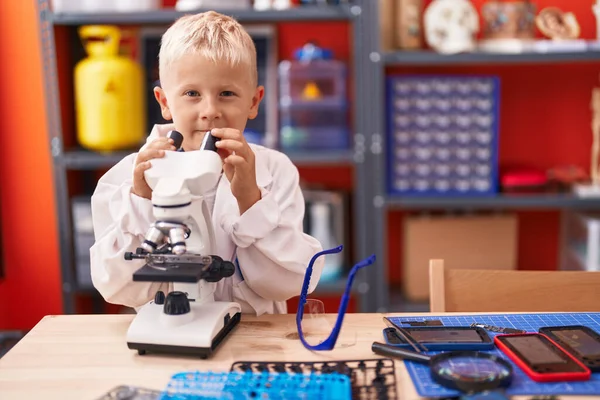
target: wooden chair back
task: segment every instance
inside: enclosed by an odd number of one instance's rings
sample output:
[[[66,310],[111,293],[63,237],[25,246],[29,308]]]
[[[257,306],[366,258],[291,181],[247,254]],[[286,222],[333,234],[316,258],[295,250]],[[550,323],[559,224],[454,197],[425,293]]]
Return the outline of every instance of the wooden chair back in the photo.
[[[443,260],[435,259],[430,261],[429,269],[430,299],[430,312],[573,312],[600,311],[600,272],[584,271],[540,271],[457,269],[445,269]]]

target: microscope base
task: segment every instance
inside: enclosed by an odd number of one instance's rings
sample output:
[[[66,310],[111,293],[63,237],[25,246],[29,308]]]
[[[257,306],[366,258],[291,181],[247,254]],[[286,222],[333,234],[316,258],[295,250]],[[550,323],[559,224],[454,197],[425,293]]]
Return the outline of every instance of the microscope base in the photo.
[[[129,327],[127,334],[127,344],[129,349],[136,350],[142,355],[148,352],[199,356],[204,359],[210,356],[241,319],[241,309],[239,304],[230,302],[210,302],[202,304],[196,304],[190,301],[190,312],[182,315],[166,315],[163,311],[163,305],[156,305],[153,301],[141,308]]]

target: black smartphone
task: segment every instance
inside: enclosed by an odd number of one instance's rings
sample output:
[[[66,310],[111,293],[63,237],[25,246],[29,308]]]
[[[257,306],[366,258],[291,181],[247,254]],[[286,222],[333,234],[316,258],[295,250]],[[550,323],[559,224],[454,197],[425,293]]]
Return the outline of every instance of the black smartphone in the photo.
[[[546,336],[539,333],[526,333],[522,334],[513,334],[499,335],[495,336],[494,340],[497,347],[513,361],[533,380],[539,382],[571,381],[586,380],[590,378],[591,372],[584,364]]]
[[[569,326],[559,326],[543,327],[539,329],[540,333],[544,334],[559,344],[563,348],[581,361],[591,370],[595,372],[600,370],[600,334],[586,326],[580,325],[571,325]]]
[[[431,326],[426,327],[403,327],[402,329],[406,332],[418,343],[423,345],[429,350],[488,350],[493,349],[494,345],[493,341],[485,330],[479,327],[471,327]],[[405,348],[411,348],[411,345],[398,334],[394,327],[384,328],[384,338],[387,344]]]

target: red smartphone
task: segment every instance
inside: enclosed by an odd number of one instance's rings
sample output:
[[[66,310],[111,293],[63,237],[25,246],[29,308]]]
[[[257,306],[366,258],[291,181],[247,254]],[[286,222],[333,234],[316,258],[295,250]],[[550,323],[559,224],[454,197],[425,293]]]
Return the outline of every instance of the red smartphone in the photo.
[[[524,333],[522,334],[507,334],[495,336],[494,341],[497,347],[522,369],[532,380],[539,382],[578,381],[586,380],[590,379],[591,372],[583,363],[563,349],[559,345],[543,334],[537,333]]]

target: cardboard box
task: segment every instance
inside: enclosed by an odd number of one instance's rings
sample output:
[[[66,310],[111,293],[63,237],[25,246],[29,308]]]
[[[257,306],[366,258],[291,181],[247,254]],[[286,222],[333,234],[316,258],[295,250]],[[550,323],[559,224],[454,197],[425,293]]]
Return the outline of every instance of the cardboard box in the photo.
[[[394,47],[401,49],[418,49],[423,47],[422,39],[423,37],[423,24],[424,0],[395,0],[395,16],[394,30],[395,34]]]
[[[429,297],[429,259],[443,259],[447,268],[508,270],[517,268],[517,217],[513,215],[501,215],[481,216],[473,215],[471,216],[447,216],[433,217],[411,216],[405,218],[404,229],[403,291],[407,300],[414,301],[427,301]]]
[[[382,51],[392,51],[395,47],[396,34],[395,31],[395,21],[396,13],[395,9],[396,5],[396,0],[379,0],[380,43]]]

